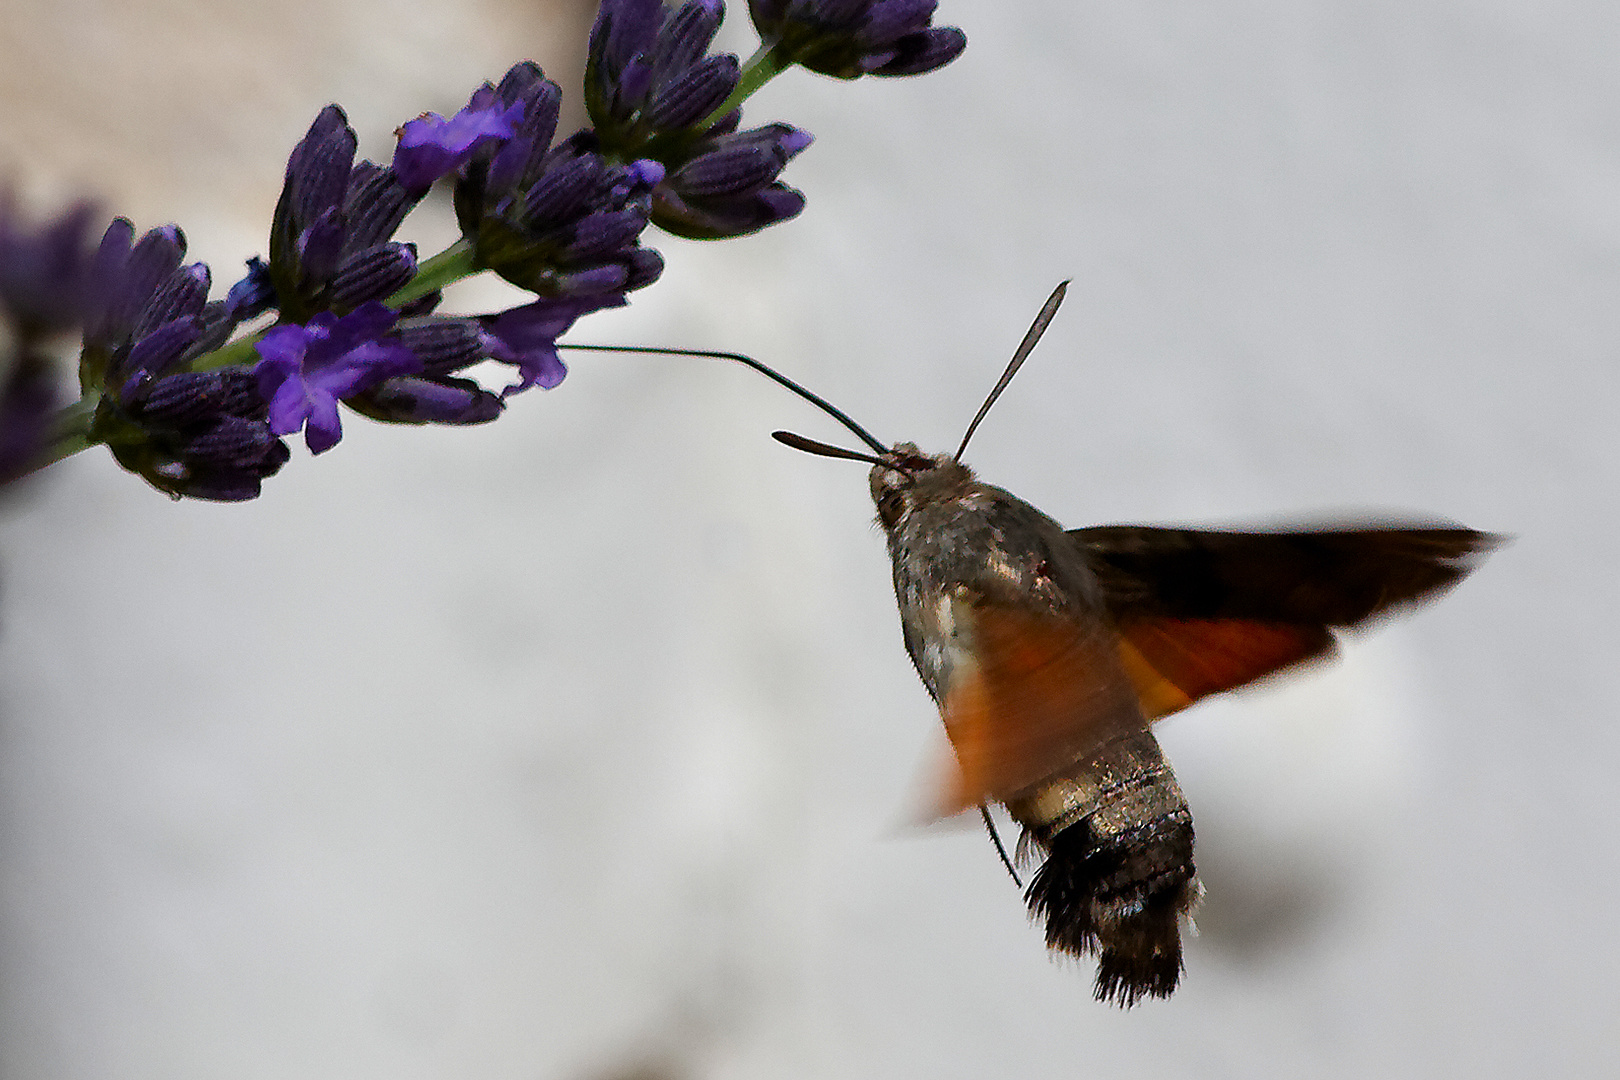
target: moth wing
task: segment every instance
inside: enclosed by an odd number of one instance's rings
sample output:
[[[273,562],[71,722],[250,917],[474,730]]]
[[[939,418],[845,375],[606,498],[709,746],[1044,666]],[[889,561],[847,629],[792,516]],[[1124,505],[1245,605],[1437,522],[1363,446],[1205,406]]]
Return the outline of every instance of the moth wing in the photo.
[[[1147,613],[1189,619],[1231,618],[1315,624],[1344,628],[1436,596],[1470,572],[1506,538],[1459,527],[1344,527],[1267,532],[1218,531],[1130,526],[1105,526],[1069,531],[1102,584],[1111,613]]]
[[[959,766],[939,808],[942,815],[1009,798],[1087,756],[1112,737],[1146,725],[1111,629],[1100,618],[1095,625],[992,603],[958,601],[952,605],[956,640],[965,644],[955,662],[941,712]]]
[[[1146,715],[1157,719],[1206,696],[1333,654],[1333,629],[1347,629],[1434,597],[1457,583],[1505,538],[1458,527],[1356,526],[1269,532],[1249,532],[1104,525],[1070,532],[1102,585],[1106,605],[1119,631],[1121,653]]]
[[[1124,666],[1137,693],[1144,717],[1153,721],[1177,711],[1206,696],[1242,686],[1309,661],[1328,658],[1336,651],[1333,635],[1325,626],[1232,619],[1192,620],[1150,616],[1124,618],[1119,624],[1119,649]]]

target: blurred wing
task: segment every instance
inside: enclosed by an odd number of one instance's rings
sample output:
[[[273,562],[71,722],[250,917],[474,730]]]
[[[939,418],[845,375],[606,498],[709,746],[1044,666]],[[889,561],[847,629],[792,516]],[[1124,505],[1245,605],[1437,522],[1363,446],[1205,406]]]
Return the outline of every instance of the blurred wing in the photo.
[[[1366,527],[1260,533],[1125,526],[1106,526],[1071,531],[1103,588],[1106,605],[1120,632],[1122,657],[1148,717],[1158,718],[1201,698],[1332,653],[1332,629],[1346,629],[1438,595],[1470,572],[1505,538],[1456,527]]]
[[[954,663],[941,713],[960,768],[939,809],[943,815],[1007,798],[1082,759],[1114,736],[1145,725],[1111,629],[1099,622],[1096,626],[1001,605],[958,601],[952,606],[956,640],[966,645]]]
[[[1302,663],[1331,656],[1335,649],[1332,633],[1322,626],[1242,620],[1188,620],[1160,617],[1123,618],[1119,626],[1121,656],[1145,717],[1152,721],[1179,710],[1208,695],[1235,688]]]

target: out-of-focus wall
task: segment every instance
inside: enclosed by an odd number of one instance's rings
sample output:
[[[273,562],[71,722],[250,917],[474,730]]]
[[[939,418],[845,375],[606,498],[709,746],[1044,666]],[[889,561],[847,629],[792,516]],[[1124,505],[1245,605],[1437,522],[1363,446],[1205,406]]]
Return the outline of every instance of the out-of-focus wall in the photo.
[[[860,467],[793,455],[764,437],[776,427],[836,438],[833,426],[755,376],[706,361],[583,356],[559,390],[521,396],[495,426],[457,431],[381,428],[351,417],[343,444],[317,462],[302,452],[251,506],[170,504],[94,450],[60,465],[3,508],[0,559],[0,1077],[442,1078],[781,1077],[1605,1075],[1617,1006],[1615,649],[1620,325],[1620,8],[1593,0],[1513,7],[1468,0],[1402,5],[945,0],[939,20],[968,30],[969,53],[925,79],[842,84],[789,72],[748,106],[750,121],[791,120],[819,137],[785,176],[810,196],[801,219],[747,240],[707,246],[653,237],[670,269],[627,309],[582,321],[579,339],[742,349],[804,379],[886,438],[951,446],[1052,284],[1073,277],[1068,307],[974,440],[972,463],[1063,521],[1279,521],[1351,510],[1428,512],[1519,537],[1434,609],[1353,643],[1338,668],[1194,709],[1160,729],[1193,806],[1208,897],[1178,996],[1124,1013],[1092,1003],[1085,965],[1053,964],[979,831],[906,826],[939,725],[904,656]],[[325,102],[344,103],[370,157],[387,159],[393,127],[424,110],[449,111],[514,60],[533,55],[574,95],[589,11],[533,3],[10,3],[0,44],[0,165],[45,206],[88,189],[143,228],[176,219],[223,289],[262,245],[287,152]],[[428,252],[450,240],[448,204],[435,201],[405,226]],[[471,309],[501,302],[502,288],[480,283],[450,296]]]

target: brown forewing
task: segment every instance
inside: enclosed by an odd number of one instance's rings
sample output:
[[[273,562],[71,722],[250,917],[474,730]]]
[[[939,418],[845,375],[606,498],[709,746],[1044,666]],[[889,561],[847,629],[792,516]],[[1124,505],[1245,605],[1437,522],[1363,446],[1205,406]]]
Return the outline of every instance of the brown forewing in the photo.
[[[1160,718],[1201,698],[1331,654],[1334,646],[1331,629],[1352,627],[1391,610],[1433,597],[1463,578],[1503,538],[1462,528],[1360,527],[1261,533],[1126,526],[1106,526],[1070,531],[1103,587],[1106,605],[1119,630],[1121,656],[1148,718]]]
[[[1102,526],[1070,531],[1103,587],[1113,614],[1150,614],[1189,619],[1243,619],[1349,627],[1396,608],[1430,598],[1459,581],[1506,538],[1459,527],[1351,527],[1293,531],[1249,532],[1126,526]]]

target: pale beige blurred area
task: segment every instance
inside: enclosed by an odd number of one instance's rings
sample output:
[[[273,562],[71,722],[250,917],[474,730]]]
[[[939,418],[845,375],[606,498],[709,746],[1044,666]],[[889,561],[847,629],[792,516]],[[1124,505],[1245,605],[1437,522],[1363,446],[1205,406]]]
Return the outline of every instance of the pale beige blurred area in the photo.
[[[37,197],[80,189],[146,228],[180,215],[214,229],[259,229],[279,190],[287,152],[323,104],[343,103],[367,153],[385,158],[392,130],[419,111],[453,112],[484,79],[496,79],[516,58],[535,58],[561,85],[575,86],[583,65],[583,40],[595,7],[587,0],[470,0],[449,4],[413,0],[322,3],[281,0],[237,4],[160,0],[65,0],[59,3],[6,0],[0,11],[0,95],[8,109],[0,134],[0,176]],[[221,241],[192,227],[205,259]],[[565,124],[583,118],[577,94],[569,94]]]
[[[0,1080],[981,1080],[998,1077],[1612,1077],[1620,804],[1620,501],[1620,9],[1610,0],[1345,5],[1341,0],[942,0],[940,20],[968,31],[964,58],[925,79],[844,83],[789,72],[748,104],[748,122],[793,121],[817,136],[784,177],[809,195],[802,218],[742,241],[696,245],[649,233],[669,270],[627,308],[582,320],[578,340],[743,350],[800,378],[887,440],[951,447],[1055,282],[1072,278],[1065,310],[973,439],[973,467],[1072,527],[1108,522],[1253,523],[1394,512],[1453,519],[1517,539],[1435,606],[1352,642],[1338,667],[1187,710],[1158,729],[1192,807],[1208,895],[1177,996],[1124,1013],[1091,1001],[1089,965],[1052,961],[982,830],[910,827],[912,779],[942,750],[938,719],[906,658],[862,467],[795,454],[768,439],[776,427],[839,441],[837,426],[754,374],[710,361],[576,355],[559,389],[520,395],[497,423],[473,430],[399,429],[347,417],[340,446],[313,461],[303,449],[247,506],[170,503],[94,449],[51,469],[0,508]],[[366,157],[388,160],[395,126],[425,110],[447,113],[521,57],[540,60],[575,109],[589,5],[487,2],[182,4],[0,1],[0,172],[44,208],[90,193],[143,228],[178,221],[221,293],[263,247],[288,152],[327,102],[346,107]],[[436,193],[401,230],[429,254],[454,236],[448,200]],[[511,302],[513,291],[477,282],[446,300],[471,311]],[[746,4],[733,0],[726,47],[747,53]]]

